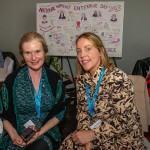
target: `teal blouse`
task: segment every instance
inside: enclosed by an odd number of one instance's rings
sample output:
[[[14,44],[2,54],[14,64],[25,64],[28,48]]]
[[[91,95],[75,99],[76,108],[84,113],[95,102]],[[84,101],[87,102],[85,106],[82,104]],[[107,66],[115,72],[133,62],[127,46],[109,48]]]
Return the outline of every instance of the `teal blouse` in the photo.
[[[35,106],[34,95],[34,91],[33,87],[32,82],[28,74],[28,67],[26,66],[22,68],[21,68],[15,76],[14,81],[12,85],[12,90],[8,88],[10,88],[7,84],[8,80],[12,79],[9,75],[6,81],[3,85],[0,95],[0,107],[1,117],[2,119],[6,119],[12,123],[12,124],[16,129],[19,134],[23,131],[24,127],[23,125],[29,120],[31,119],[35,125],[39,127],[43,126],[45,120],[49,114],[50,110],[60,101],[64,102],[65,100],[65,94],[61,79],[58,75],[58,74],[51,70],[47,69],[43,66],[42,75],[42,85],[41,106],[41,112],[40,110],[41,115],[40,119],[37,119],[37,115]],[[11,140],[5,131],[4,131],[2,140],[1,141],[0,146],[4,149],[9,149],[9,146],[14,147],[14,149],[21,149],[23,148],[19,148],[13,144]],[[59,132],[58,126],[55,126],[47,132],[49,135],[57,141],[61,142],[61,136]],[[65,110],[65,106],[62,110],[50,117],[55,117],[59,120],[61,121],[64,115]],[[44,138],[50,146],[49,138],[45,135],[44,135],[39,138]],[[10,96],[9,92],[12,91],[11,95]],[[15,119],[12,121],[11,117]],[[12,99],[10,98],[12,95]]]

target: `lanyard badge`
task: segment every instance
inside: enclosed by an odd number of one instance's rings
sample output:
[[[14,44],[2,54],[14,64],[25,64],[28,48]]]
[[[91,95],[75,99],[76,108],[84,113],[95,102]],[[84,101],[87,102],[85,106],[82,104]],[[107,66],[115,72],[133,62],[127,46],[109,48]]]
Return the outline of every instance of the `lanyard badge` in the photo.
[[[103,67],[100,74],[97,86],[96,87],[92,100],[91,102],[90,98],[90,94],[88,85],[86,82],[86,93],[89,110],[91,118],[92,117],[94,112],[94,107],[96,100],[99,90],[99,89],[102,79],[104,75],[105,70],[104,67]]]
[[[42,86],[42,79],[40,79],[40,82],[38,94],[36,94],[36,90],[34,88],[34,99],[36,104],[37,118],[40,118],[40,112],[41,104],[41,100]]]

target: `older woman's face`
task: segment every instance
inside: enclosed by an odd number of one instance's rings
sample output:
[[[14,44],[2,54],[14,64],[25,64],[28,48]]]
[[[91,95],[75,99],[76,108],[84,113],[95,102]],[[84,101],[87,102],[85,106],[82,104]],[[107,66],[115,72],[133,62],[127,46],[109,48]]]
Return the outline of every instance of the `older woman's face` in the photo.
[[[33,41],[23,43],[22,50],[23,48],[23,56],[24,60],[28,66],[30,70],[31,69],[33,71],[38,71],[42,69],[42,66],[44,62],[45,58],[45,53],[42,45],[39,41],[35,40],[31,40]]]
[[[85,38],[80,38],[78,41],[76,47],[77,45],[77,58],[80,64],[83,68],[84,70],[88,72],[92,75],[93,75],[99,66],[101,61],[100,58],[100,54],[97,48],[93,46],[95,45],[92,44],[92,42]]]

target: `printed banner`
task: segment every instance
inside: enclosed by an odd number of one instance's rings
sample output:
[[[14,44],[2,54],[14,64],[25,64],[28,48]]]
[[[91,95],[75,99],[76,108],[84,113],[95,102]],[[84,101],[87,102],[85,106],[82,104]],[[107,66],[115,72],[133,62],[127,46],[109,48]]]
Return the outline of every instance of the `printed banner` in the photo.
[[[41,3],[37,3],[37,11],[36,9],[37,16],[36,21],[37,19],[37,32],[43,35],[47,42],[49,50],[49,54],[55,56],[76,56],[76,50],[75,41],[78,36],[79,35],[84,32],[93,32],[97,34],[103,41],[106,49],[108,53],[109,57],[122,57],[122,45],[123,29],[124,7],[124,2],[120,2],[114,1],[116,2],[73,2]]]

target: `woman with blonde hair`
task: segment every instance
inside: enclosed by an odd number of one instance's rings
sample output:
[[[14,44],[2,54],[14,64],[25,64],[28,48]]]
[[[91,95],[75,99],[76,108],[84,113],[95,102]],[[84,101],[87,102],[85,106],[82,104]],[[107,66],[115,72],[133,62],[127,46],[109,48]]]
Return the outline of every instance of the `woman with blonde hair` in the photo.
[[[82,34],[77,38],[76,42],[76,46],[78,65],[78,75],[76,80],[77,96],[77,118],[78,122],[76,131],[72,133],[65,139],[61,145],[60,150],[90,150],[94,149],[105,150],[111,149],[109,150],[142,150],[144,149],[142,141],[142,136],[143,138],[140,122],[139,124],[140,118],[137,109],[135,106],[133,86],[131,81],[126,74],[120,69],[115,67],[110,61],[102,41],[95,33],[87,32]]]
[[[0,117],[3,123],[4,129],[0,143],[0,148],[3,150],[19,150],[23,149],[28,150],[56,150],[61,142],[61,137],[58,126],[64,115],[65,109],[65,89],[63,85],[62,80],[59,74],[50,69],[46,67],[44,63],[46,55],[48,51],[47,45],[44,38],[40,34],[36,32],[27,32],[21,37],[19,45],[20,53],[22,57],[23,61],[22,60],[23,65],[17,70],[11,74],[7,76],[7,77],[2,86],[0,93]]]

